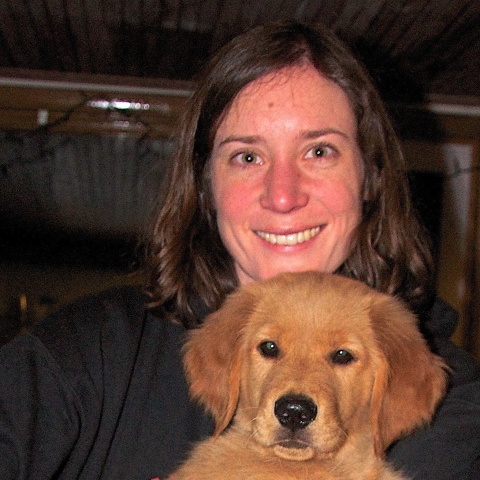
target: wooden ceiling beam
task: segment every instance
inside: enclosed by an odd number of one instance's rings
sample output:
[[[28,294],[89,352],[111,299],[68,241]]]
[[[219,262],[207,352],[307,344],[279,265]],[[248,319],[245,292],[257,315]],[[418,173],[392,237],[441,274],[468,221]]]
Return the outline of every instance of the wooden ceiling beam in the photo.
[[[192,82],[163,79],[110,76],[9,69],[0,69],[0,130],[22,130],[33,131],[40,128],[47,128],[54,132],[146,135],[155,138],[172,136],[185,105],[193,90]]]

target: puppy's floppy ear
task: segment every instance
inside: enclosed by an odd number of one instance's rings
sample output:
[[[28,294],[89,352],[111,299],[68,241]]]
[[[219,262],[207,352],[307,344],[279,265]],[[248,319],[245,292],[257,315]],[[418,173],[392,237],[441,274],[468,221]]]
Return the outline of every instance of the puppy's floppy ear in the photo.
[[[255,296],[244,289],[231,294],[220,309],[206,317],[203,326],[190,332],[188,340],[183,348],[184,358],[184,366],[190,385],[190,392],[193,398],[197,399],[213,416],[216,424],[215,435],[219,435],[229,424],[236,410],[240,387],[240,379],[242,332],[255,305]]]
[[[417,327],[417,318],[398,301],[385,295],[380,295],[371,305],[371,319],[379,355],[379,363],[372,395],[371,410],[376,455],[382,456],[386,448],[396,439],[409,433],[417,427],[430,421],[439,402],[445,393],[447,381],[446,366],[442,359],[432,353]]]

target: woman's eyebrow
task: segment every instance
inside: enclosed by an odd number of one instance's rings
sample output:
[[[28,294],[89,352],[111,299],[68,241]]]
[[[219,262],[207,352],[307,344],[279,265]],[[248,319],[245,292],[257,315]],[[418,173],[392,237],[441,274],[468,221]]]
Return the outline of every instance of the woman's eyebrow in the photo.
[[[222,146],[229,143],[238,142],[248,144],[253,144],[257,143],[261,141],[261,137],[253,135],[254,136],[229,136],[222,140],[219,144],[219,146]]]
[[[300,138],[311,139],[319,138],[320,137],[331,134],[336,134],[341,136],[345,138],[349,138],[349,136],[344,132],[340,130],[333,128],[325,128],[327,129],[314,130],[302,132],[301,131]]]

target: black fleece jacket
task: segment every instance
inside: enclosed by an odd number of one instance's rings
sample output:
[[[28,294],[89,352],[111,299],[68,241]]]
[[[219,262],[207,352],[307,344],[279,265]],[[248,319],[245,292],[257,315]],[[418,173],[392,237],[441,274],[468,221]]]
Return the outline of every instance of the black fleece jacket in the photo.
[[[51,316],[27,334],[22,335],[0,349],[0,480],[67,479],[84,480],[105,479],[140,480],[165,479],[185,456],[192,443],[212,433],[213,423],[189,399],[179,350],[186,334],[183,328],[153,316],[145,307],[145,297],[133,287],[115,289],[83,299]],[[438,413],[433,425],[399,442],[390,449],[389,460],[417,480],[480,479],[480,371],[477,364],[447,340],[456,321],[450,310],[444,303],[437,303],[427,324],[435,346],[454,368],[453,386]]]

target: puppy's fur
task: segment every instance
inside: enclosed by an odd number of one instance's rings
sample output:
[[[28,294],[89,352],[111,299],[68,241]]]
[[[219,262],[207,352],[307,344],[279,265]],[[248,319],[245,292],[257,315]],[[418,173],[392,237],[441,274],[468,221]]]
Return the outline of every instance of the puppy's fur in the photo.
[[[216,424],[215,436],[199,444],[185,464],[173,475],[174,480],[258,479],[403,480],[404,476],[393,471],[383,460],[384,450],[395,440],[429,421],[446,388],[445,366],[440,358],[431,353],[416,326],[416,319],[399,301],[371,289],[359,282],[333,275],[309,272],[297,274],[282,274],[274,278],[245,286],[229,297],[222,308],[208,317],[203,327],[192,332],[184,351],[184,362],[193,397],[199,400],[214,417]]]

